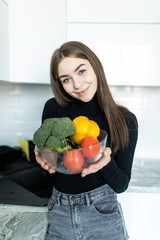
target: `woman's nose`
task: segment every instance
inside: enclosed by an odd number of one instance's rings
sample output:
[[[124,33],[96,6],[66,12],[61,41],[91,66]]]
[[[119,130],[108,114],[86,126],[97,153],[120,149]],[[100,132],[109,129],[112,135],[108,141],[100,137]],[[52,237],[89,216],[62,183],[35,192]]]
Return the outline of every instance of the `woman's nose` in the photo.
[[[81,80],[77,77],[73,79],[73,87],[77,89],[81,87],[83,83],[82,84],[82,80]]]

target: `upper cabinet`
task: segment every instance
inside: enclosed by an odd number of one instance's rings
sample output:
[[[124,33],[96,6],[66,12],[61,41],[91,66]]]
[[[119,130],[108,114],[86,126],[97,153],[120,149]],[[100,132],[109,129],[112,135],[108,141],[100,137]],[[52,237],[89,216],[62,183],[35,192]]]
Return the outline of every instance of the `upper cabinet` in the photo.
[[[160,59],[160,0],[120,0],[82,0],[78,2],[74,0],[68,0],[67,9],[67,40],[77,40],[85,43],[97,54],[103,65],[109,85],[135,86],[160,86],[160,69],[159,65]]]
[[[160,59],[160,24],[154,24],[156,25],[148,24],[95,24],[69,23],[67,31],[67,40],[77,40],[82,42],[88,45],[97,55],[102,62],[107,79],[110,85],[136,86],[160,86],[160,69],[159,65]]]
[[[61,45],[65,41],[66,37],[66,0],[33,0],[8,0],[9,32],[9,80],[15,82],[47,83],[50,83],[49,76],[49,67],[52,54],[55,49]]]
[[[160,58],[160,0],[89,0],[80,0],[82,1],[69,0],[0,0],[0,80],[7,80],[15,82],[46,83],[50,83],[49,72],[50,61],[53,51],[63,43],[63,42],[73,40],[84,42],[98,55],[104,67],[109,84],[127,86],[135,85],[140,86],[160,86],[160,70],[159,66]]]
[[[9,41],[8,24],[8,9],[7,2],[3,1],[0,0],[0,80],[2,80],[7,81],[9,78]]]
[[[99,23],[155,23],[160,22],[160,1],[158,0],[111,0],[83,0],[79,1],[71,0],[67,0],[67,18],[68,22]]]

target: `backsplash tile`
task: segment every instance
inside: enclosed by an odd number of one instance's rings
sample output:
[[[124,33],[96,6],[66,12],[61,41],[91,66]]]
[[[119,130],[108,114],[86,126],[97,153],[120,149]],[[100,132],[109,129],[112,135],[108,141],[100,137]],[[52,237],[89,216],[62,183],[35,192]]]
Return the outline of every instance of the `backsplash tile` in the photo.
[[[21,138],[29,140],[32,140],[33,134],[36,129],[40,126],[41,122],[41,116],[43,107],[46,100],[53,96],[50,86],[46,84],[24,84],[16,83],[0,82],[0,145],[18,146],[18,139]],[[159,159],[160,153],[160,128],[159,124],[160,120],[160,87],[135,87],[111,86],[110,88],[114,98],[117,102],[129,108],[137,117],[139,125],[139,134],[137,146],[135,154],[135,158]]]
[[[52,97],[52,93],[50,88],[48,85],[40,84],[24,84],[1,82],[0,85],[0,107],[1,111],[0,124],[0,145],[18,146],[18,139],[21,138],[29,140],[32,140],[33,134],[36,129],[40,126],[41,120],[42,110],[45,102],[48,98]]]

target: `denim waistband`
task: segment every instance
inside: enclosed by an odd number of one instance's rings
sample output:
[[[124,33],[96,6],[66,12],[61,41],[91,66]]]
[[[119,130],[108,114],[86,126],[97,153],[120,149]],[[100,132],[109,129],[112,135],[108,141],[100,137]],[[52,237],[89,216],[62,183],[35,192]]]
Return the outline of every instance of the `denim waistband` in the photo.
[[[85,204],[89,206],[90,206],[91,202],[92,202],[101,198],[107,195],[110,196],[111,194],[113,198],[114,195],[116,199],[116,193],[106,184],[102,186],[90,191],[78,194],[69,194],[63,193],[54,188],[53,189],[52,198],[60,204],[65,205],[72,205],[76,204],[81,205]]]

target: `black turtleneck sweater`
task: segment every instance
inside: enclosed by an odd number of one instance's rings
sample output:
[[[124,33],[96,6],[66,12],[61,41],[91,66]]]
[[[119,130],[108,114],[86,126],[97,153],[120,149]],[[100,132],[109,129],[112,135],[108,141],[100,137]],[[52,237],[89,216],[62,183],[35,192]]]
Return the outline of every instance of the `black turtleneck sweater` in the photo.
[[[70,175],[64,174],[58,172],[54,173],[54,185],[56,189],[62,192],[71,194],[75,194],[89,191],[101,186],[107,183],[115,192],[119,193],[123,192],[127,189],[131,176],[131,171],[134,154],[136,144],[137,140],[137,121],[135,116],[133,113],[129,112],[126,120],[129,131],[129,143],[127,148],[122,151],[120,150],[115,153],[111,155],[111,160],[109,164],[97,172],[86,176],[81,178],[81,174],[74,174]],[[107,146],[110,146],[110,137],[108,123],[104,113],[99,106],[97,102],[96,95],[90,102],[84,102],[77,100],[69,107],[65,109],[58,106],[54,98],[49,99],[46,103],[43,110],[42,119],[42,123],[46,118],[63,117],[68,117],[72,120],[78,116],[85,116],[92,120],[96,121],[100,128],[107,131],[108,135],[107,142]]]

